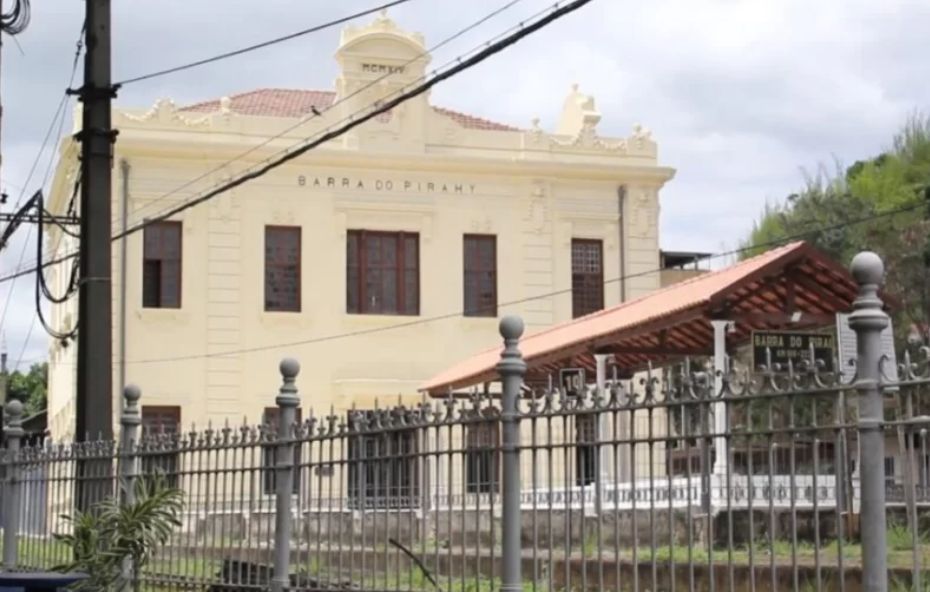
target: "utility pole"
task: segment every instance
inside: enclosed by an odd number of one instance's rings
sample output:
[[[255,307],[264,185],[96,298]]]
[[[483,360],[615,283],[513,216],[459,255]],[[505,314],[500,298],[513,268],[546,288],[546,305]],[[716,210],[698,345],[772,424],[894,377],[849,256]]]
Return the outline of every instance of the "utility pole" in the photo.
[[[0,406],[6,405],[9,381],[8,366],[7,368],[8,356],[5,335],[0,336]]]
[[[111,80],[111,0],[85,0],[86,16],[84,80],[79,97],[83,104],[82,128],[78,135],[81,143],[80,265],[78,351],[76,417],[76,436],[78,440],[113,440],[111,249],[111,173],[115,133],[111,128],[111,100],[116,95]],[[79,498],[80,507],[87,508],[95,502],[112,494],[111,476],[112,470],[108,462],[92,463],[87,461],[79,468],[84,476]]]
[[[2,122],[3,113],[2,100],[0,98],[0,122]],[[0,31],[0,56],[2,56],[2,45],[3,47],[2,38],[2,31]],[[3,6],[3,0],[0,0],[0,14],[2,14]],[[0,166],[2,166],[2,150],[0,150]],[[0,187],[0,193],[2,193],[2,187]],[[12,290],[10,295],[12,297]]]

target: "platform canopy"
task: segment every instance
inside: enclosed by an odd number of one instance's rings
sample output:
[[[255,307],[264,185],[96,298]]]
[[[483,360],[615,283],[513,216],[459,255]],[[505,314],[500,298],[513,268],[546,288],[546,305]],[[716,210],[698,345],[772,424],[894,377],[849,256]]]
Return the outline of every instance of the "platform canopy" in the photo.
[[[528,366],[527,383],[542,382],[562,368],[584,368],[592,374],[595,370],[594,353],[612,354],[614,362],[621,370],[631,372],[644,368],[650,362],[657,365],[687,356],[713,356],[714,334],[711,321],[717,319],[734,321],[734,327],[727,337],[728,348],[747,343],[753,330],[764,330],[816,328],[835,325],[836,313],[849,311],[858,290],[847,269],[804,242],[795,242],[716,271],[710,272],[606,309],[523,337],[519,345]],[[421,390],[435,396],[497,380],[495,366],[499,360],[500,346],[475,355],[441,372],[423,384]]]

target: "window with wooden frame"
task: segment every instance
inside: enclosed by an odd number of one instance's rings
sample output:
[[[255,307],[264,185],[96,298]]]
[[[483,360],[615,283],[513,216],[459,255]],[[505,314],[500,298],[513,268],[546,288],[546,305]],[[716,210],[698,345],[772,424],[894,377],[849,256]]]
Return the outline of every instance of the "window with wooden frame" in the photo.
[[[276,445],[267,442],[262,448],[262,486],[264,494],[276,494]],[[266,407],[263,412],[262,424],[275,441],[279,439],[279,407]],[[301,472],[300,468],[301,462],[301,445],[298,441],[294,446],[294,465],[297,469],[294,473],[292,493],[296,495],[300,492]],[[295,426],[302,422],[301,409],[297,407],[295,415]]]
[[[464,287],[464,316],[483,317],[497,317],[497,311],[496,237],[492,235],[465,235],[463,249]]]
[[[598,462],[597,426],[598,418],[595,414],[575,415],[576,444],[575,442],[576,470],[575,481],[577,486],[585,486],[593,484],[597,478]]]
[[[265,277],[264,281],[265,311],[274,312],[299,312],[301,308],[301,228],[289,226],[265,226]]]
[[[180,432],[181,410],[180,406],[155,406],[143,405],[141,413],[142,438],[138,447],[138,451],[141,458],[141,470],[143,475],[153,475],[160,472],[165,477],[167,486],[177,487],[179,480],[179,463],[178,440]]]
[[[419,503],[419,481],[418,430],[406,429],[376,433],[361,433],[350,423],[347,439],[348,462],[346,466],[349,499],[351,508],[381,509],[418,507]]]
[[[419,315],[419,241],[416,233],[351,230],[347,234],[347,291],[346,304],[347,312],[352,314]]]
[[[603,244],[602,240],[582,239],[572,239],[571,248],[572,280],[572,299],[573,319],[604,309],[603,273]]]
[[[143,233],[143,308],[181,308],[182,254],[182,224],[178,221],[161,221],[145,226]]]
[[[496,417],[489,418],[482,421],[468,424],[466,428],[466,489],[468,493],[495,493],[499,492],[500,425]]]

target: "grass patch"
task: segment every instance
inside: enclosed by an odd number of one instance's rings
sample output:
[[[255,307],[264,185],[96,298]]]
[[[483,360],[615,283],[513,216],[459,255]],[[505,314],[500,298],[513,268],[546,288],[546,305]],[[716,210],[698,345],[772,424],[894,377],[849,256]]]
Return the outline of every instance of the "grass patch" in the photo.
[[[914,549],[914,533],[904,526],[899,524],[893,524],[887,531],[886,536],[886,540],[889,550],[896,551],[910,551]],[[928,543],[926,533],[919,533],[916,538],[917,544],[921,547]]]
[[[154,557],[144,569],[143,577],[148,577],[169,576],[178,577],[214,579],[221,569],[222,562],[214,559],[205,559],[187,556],[166,558]]]
[[[393,574],[376,575],[372,577],[366,577],[362,586],[363,589],[393,590],[402,590],[414,592],[437,592],[437,587],[425,577],[422,571],[414,569],[401,571]],[[501,580],[497,578],[476,577],[468,574],[463,581],[462,576],[452,576],[432,575],[442,592],[498,592],[501,588]],[[543,584],[525,580],[522,585],[522,592],[528,592],[546,588]]]
[[[35,538],[27,536],[20,536],[17,542],[17,562],[19,566],[31,568],[48,569],[67,562],[71,560],[71,549],[59,541],[49,538]],[[3,548],[2,537],[0,537],[0,555]]]

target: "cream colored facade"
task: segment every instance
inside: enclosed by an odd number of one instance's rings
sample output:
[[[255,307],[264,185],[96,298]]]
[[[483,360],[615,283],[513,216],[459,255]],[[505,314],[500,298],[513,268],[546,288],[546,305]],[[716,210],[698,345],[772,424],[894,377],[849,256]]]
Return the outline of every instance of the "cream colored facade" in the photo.
[[[303,364],[298,383],[303,411],[371,407],[376,399],[414,398],[422,381],[453,362],[499,342],[497,319],[460,316],[393,328],[463,310],[463,234],[475,233],[496,235],[498,314],[522,314],[531,332],[571,318],[571,239],[602,240],[604,279],[633,275],[624,288],[628,299],[658,288],[659,274],[640,274],[659,267],[658,221],[660,189],[675,171],[658,163],[656,142],[638,125],[627,138],[602,138],[594,99],[573,88],[566,97],[556,131],[545,131],[534,121],[522,130],[434,107],[425,94],[260,177],[181,213],[183,254],[180,309],[142,307],[142,232],[113,245],[114,401],[124,380],[142,387],[142,405],[180,406],[183,424],[259,421],[263,409],[274,405],[280,358],[295,357]],[[366,27],[345,29],[336,57],[341,69],[332,92],[260,90],[184,108],[162,99],[150,109],[115,109],[113,120],[119,131],[113,170],[113,231],[177,205],[364,110],[423,75],[429,62],[422,37],[402,31],[384,15]],[[416,317],[346,314],[346,239],[349,229],[418,232],[420,307]],[[264,311],[264,229],[267,224],[301,227],[301,311],[292,313]],[[50,343],[49,424],[55,437],[73,435],[76,347]],[[78,167],[76,146],[66,139],[52,190],[50,210],[64,211]],[[53,309],[52,322],[62,329],[74,324],[76,301]],[[606,307],[621,301],[620,282],[608,282],[603,289]],[[74,248],[69,238],[51,234],[47,247],[64,253]],[[60,267],[50,274],[55,286],[63,290],[69,270]],[[316,100],[321,116],[314,117],[307,106]],[[530,298],[562,290],[556,297]]]

